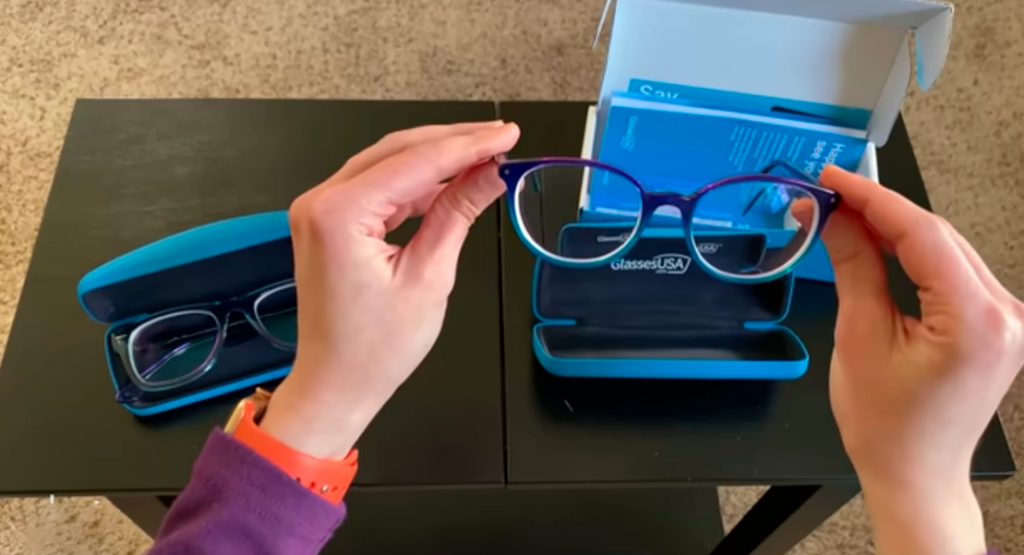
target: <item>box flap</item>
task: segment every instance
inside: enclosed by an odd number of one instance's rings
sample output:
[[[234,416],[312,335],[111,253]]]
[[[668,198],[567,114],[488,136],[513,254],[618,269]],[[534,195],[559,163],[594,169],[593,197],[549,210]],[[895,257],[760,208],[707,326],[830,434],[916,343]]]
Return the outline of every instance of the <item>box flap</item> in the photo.
[[[869,140],[879,145],[885,144],[896,118],[912,72],[908,30],[916,36],[918,83],[923,90],[932,86],[940,73],[949,49],[953,10],[951,3],[928,0],[617,0],[608,54],[600,95],[598,129],[603,130],[612,93],[621,90],[655,95],[674,95],[672,85],[766,98],[785,109],[837,117],[856,123],[863,113]],[[607,0],[603,25],[613,0]],[[597,148],[602,137],[599,131],[594,139]],[[667,85],[659,91],[658,82]]]

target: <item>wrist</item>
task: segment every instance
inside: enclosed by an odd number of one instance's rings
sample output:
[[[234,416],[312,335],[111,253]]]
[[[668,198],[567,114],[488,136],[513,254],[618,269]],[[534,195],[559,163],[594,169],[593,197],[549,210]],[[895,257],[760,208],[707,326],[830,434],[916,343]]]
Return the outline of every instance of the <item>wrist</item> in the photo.
[[[925,473],[897,481],[868,476],[862,478],[865,501],[875,531],[877,551],[881,555],[895,554],[906,555],[982,555],[986,552],[984,528],[980,507],[969,480],[969,473],[966,471],[947,476],[930,476]]]
[[[261,429],[292,448],[317,458],[340,459],[346,456],[390,395],[378,392],[349,390],[345,391],[325,391],[321,388],[310,387],[301,381],[302,374],[293,374],[279,386],[270,400],[264,417],[260,424]]]

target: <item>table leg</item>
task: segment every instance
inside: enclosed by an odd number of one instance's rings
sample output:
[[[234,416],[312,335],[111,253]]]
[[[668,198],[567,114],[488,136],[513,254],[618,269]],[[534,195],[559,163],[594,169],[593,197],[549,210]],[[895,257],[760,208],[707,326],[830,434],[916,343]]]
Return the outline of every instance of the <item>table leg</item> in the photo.
[[[121,496],[107,496],[108,500],[149,536],[155,538],[160,525],[174,499],[174,496],[139,496],[123,495]]]
[[[784,555],[812,532],[860,491],[859,483],[812,486],[772,486],[712,552],[712,555]]]

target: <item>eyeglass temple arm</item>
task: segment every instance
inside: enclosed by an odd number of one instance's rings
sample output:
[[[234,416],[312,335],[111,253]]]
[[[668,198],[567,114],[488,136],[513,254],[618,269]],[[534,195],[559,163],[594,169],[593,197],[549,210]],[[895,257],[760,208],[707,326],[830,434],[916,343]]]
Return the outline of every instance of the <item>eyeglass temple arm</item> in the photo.
[[[786,160],[776,159],[765,166],[757,173],[764,174],[771,174],[774,170],[779,169],[786,171],[792,176],[806,181],[812,184],[816,184],[817,180],[810,175]]]

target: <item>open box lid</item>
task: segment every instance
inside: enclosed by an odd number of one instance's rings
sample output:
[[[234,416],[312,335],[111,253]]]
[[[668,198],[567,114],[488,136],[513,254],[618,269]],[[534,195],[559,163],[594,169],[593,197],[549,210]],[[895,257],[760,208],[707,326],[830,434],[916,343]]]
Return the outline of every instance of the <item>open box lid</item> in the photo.
[[[601,92],[593,152],[600,152],[600,143],[613,92],[624,91],[668,97],[688,88],[759,99],[781,109],[835,117],[844,125],[866,129],[868,140],[879,146],[884,145],[896,120],[913,70],[910,58],[910,36],[915,40],[918,85],[926,91],[936,82],[947,57],[952,27],[953,5],[933,0],[617,0]],[[595,40],[599,37],[614,0],[607,0]]]

